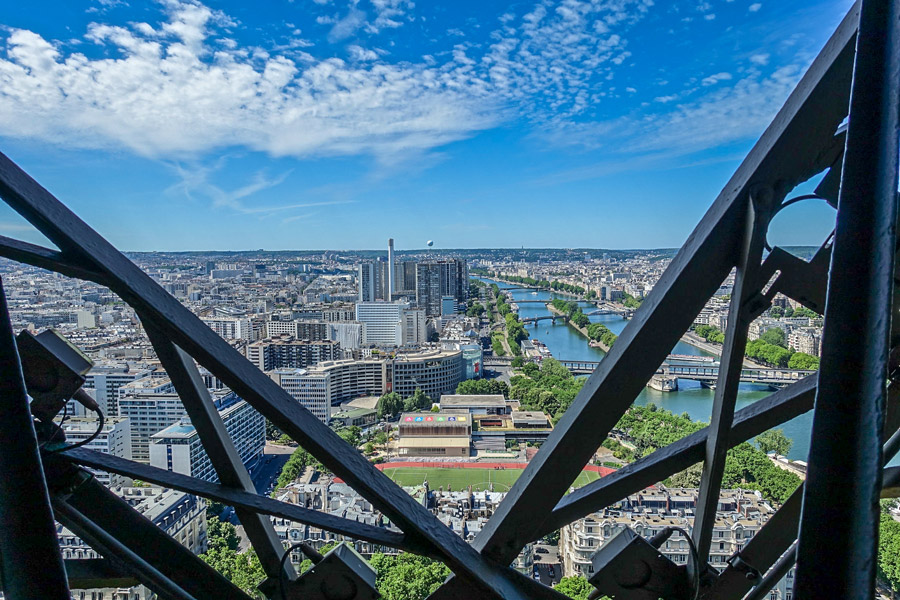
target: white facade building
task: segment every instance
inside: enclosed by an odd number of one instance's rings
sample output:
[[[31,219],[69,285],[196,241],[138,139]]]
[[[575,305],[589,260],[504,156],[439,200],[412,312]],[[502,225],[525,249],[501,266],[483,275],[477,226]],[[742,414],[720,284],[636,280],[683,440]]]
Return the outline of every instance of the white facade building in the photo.
[[[132,439],[129,419],[122,417],[106,417],[103,428],[95,439],[83,446],[84,448],[130,460],[132,459]],[[66,444],[72,444],[82,442],[94,434],[99,426],[99,419],[88,417],[69,417],[61,424],[66,436]],[[125,476],[100,470],[87,469],[92,472],[97,480],[108,487],[131,486],[131,479]]]
[[[187,414],[178,395],[174,393],[141,393],[122,396],[119,400],[119,415],[130,419],[132,439],[132,456],[133,460],[146,463],[150,463],[149,446],[151,436],[177,422]]]
[[[203,322],[209,326],[219,335],[225,339],[234,339],[255,340],[254,331],[251,319],[247,318],[225,317],[217,317],[213,318],[202,318]]]
[[[377,302],[361,302],[356,304],[356,320],[364,324],[363,333],[363,343],[367,345],[391,346],[395,347],[403,345],[403,311],[410,309],[408,303]]]
[[[218,477],[197,433],[189,418],[185,417],[178,422],[152,435],[149,448],[150,462],[152,466],[213,482],[219,482]],[[244,465],[249,469],[254,468],[263,454],[265,446],[265,420],[263,416],[231,391],[215,400],[215,403],[228,433]]]

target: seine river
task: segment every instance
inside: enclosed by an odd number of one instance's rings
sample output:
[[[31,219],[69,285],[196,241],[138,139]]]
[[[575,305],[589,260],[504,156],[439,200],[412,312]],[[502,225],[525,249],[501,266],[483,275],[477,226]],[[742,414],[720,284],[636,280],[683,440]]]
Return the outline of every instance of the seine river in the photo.
[[[676,414],[688,413],[692,419],[706,422],[710,421],[714,391],[688,380],[679,380],[679,390],[666,393],[647,388],[637,396],[634,404],[643,405],[651,402]],[[583,336],[563,322],[540,321],[537,327],[527,326],[531,339],[536,339],[547,345],[554,357],[559,359],[601,361],[606,353],[599,349],[590,347]],[[807,460],[812,419],[812,410],[782,425],[786,435],[794,441],[788,457],[795,460]],[[768,387],[749,384],[740,384],[736,409],[740,409],[772,393]],[[516,300],[549,300],[557,297],[569,300],[570,298],[545,291],[511,290],[511,295]],[[589,318],[595,322],[601,322],[613,332],[619,334],[629,322],[623,318],[615,315],[594,315]],[[520,318],[526,318],[551,314],[543,303],[524,303],[519,305]],[[671,352],[676,354],[705,355],[711,354],[679,341]],[[478,278],[487,283],[497,283],[500,288],[506,289],[514,286],[493,280]],[[586,312],[595,306],[582,302]]]

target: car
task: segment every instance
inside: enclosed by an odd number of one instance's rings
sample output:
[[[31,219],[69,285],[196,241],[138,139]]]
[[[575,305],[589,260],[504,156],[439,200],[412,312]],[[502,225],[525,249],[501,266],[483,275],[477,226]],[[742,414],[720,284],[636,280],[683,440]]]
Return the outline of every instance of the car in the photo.
[[[554,577],[555,577],[555,571],[552,565],[548,567],[548,573],[551,578]]]
[[[542,547],[537,547],[535,551],[538,553],[543,554],[548,554],[549,552],[550,551],[546,548]]]
[[[537,571],[535,571],[533,575],[533,578],[536,580],[540,580],[540,573]]]

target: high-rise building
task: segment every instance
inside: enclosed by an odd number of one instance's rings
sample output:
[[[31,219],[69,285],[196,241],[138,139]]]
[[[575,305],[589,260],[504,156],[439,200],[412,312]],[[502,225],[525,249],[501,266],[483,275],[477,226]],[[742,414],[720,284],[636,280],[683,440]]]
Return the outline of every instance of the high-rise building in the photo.
[[[150,462],[152,466],[212,482],[219,482],[218,477],[196,431],[189,418],[185,417],[178,422],[152,435],[149,450]],[[254,468],[263,454],[265,446],[265,418],[237,395],[230,391],[214,401],[227,431],[244,465],[249,469]]]
[[[403,343],[413,345],[428,342],[427,322],[424,308],[403,310],[402,315]]]
[[[378,299],[377,291],[380,287],[380,271],[376,268],[376,264],[371,262],[361,263],[358,267],[358,284],[359,288],[358,299],[359,302],[373,302]]]
[[[394,254],[394,243],[393,238],[389,238],[388,243],[388,255],[387,276],[386,280],[387,282],[386,299],[392,302],[395,289]]]
[[[105,418],[103,428],[97,433],[99,419],[95,417],[69,417],[63,421],[61,426],[66,436],[66,443],[71,444],[82,443],[98,433],[84,448],[130,460],[132,459],[132,445],[130,423],[128,418],[112,416]],[[108,487],[128,486],[132,483],[130,478],[122,475],[99,470],[89,469],[98,481]]]
[[[330,340],[299,340],[289,336],[280,336],[251,343],[246,348],[246,356],[254,364],[263,371],[285,368],[302,368],[322,362],[341,358],[341,348],[338,342]]]
[[[299,320],[283,321],[271,320],[266,322],[266,338],[274,338],[283,335],[287,335],[299,340],[326,340],[328,336],[329,324],[322,320]]]
[[[363,341],[363,325],[357,321],[341,322],[329,323],[329,328],[328,339],[333,340],[339,343],[342,350],[351,350],[361,348]]]
[[[453,259],[419,262],[416,268],[416,300],[418,308],[425,308],[427,316],[438,316],[442,314],[442,302],[445,295],[455,298],[457,302],[465,302],[467,298],[468,280],[468,270],[465,260]]]
[[[356,319],[363,324],[363,343],[367,345],[371,344],[385,346],[399,346],[404,345],[402,319],[403,311],[408,309],[409,305],[405,303],[373,302],[361,302],[356,304]]]

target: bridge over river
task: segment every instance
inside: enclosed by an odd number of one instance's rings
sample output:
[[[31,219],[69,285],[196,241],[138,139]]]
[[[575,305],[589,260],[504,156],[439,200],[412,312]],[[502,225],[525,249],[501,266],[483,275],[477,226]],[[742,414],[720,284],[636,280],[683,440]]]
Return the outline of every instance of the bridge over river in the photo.
[[[798,381],[816,371],[779,368],[743,368],[741,372],[740,381],[746,383],[764,384],[773,387],[782,387]],[[657,375],[674,379],[687,379],[697,381],[708,387],[714,387],[718,379],[719,365],[687,365],[664,362],[657,371]],[[581,361],[559,360],[559,362],[574,374],[591,374],[600,361]]]

